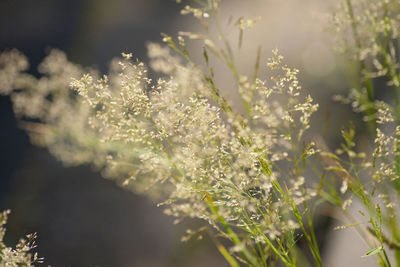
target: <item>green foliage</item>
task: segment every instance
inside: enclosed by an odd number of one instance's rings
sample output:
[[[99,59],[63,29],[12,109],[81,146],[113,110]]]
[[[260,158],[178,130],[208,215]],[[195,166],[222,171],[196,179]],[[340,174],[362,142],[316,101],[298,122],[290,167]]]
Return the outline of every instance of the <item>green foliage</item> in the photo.
[[[258,48],[252,77],[240,72],[229,33],[237,32],[239,53],[245,39],[242,34],[259,19],[230,18],[228,23],[221,23],[220,0],[202,1],[183,7],[182,15],[192,14],[202,28],[201,32],[180,32],[176,39],[165,34],[163,40],[167,46],[149,44],[150,66],[132,58],[132,54],[122,53],[122,58],[114,59],[106,76],[70,63],[62,52],[53,50],[38,68],[44,76],[38,79],[25,72],[28,66],[26,58],[15,49],[0,55],[0,78],[2,93],[11,95],[16,115],[21,119],[34,118],[41,122],[23,122],[34,143],[45,146],[66,165],[91,163],[106,177],[114,179],[122,186],[157,199],[168,214],[180,220],[186,217],[204,220],[217,248],[231,266],[272,266],[282,264],[286,266],[323,265],[315,229],[315,211],[318,204],[325,201],[342,212],[352,222],[341,228],[354,227],[371,249],[366,255],[376,257],[380,266],[392,266],[387,249],[395,249],[396,261],[400,265],[400,230],[395,208],[399,195],[400,162],[399,149],[400,122],[399,43],[400,7],[397,1],[346,0],[334,16],[332,25],[339,35],[358,70],[357,80],[359,85],[346,97],[336,97],[364,114],[367,122],[376,133],[373,153],[357,152],[357,133],[353,125],[342,131],[344,142],[333,154],[321,138],[308,136],[311,116],[318,108],[311,96],[305,93],[297,77],[299,71],[286,65],[276,49],[264,66],[269,76],[261,78],[258,73],[262,66]],[[245,112],[232,105],[215,83],[218,74],[211,63],[221,61],[229,71]],[[387,79],[387,87],[395,93],[395,100],[389,103],[376,99],[374,81],[382,75]],[[190,40],[197,40],[203,47],[204,66],[195,62],[186,44]],[[354,220],[349,208],[353,200],[361,201],[364,223]],[[38,261],[37,256],[30,257],[26,248],[16,247],[26,260]],[[148,78],[148,71],[154,71],[160,77],[156,82]],[[220,241],[222,237],[232,244],[227,249]],[[306,249],[298,247],[300,238],[308,245]],[[352,40],[348,39],[347,31],[352,33]],[[302,254],[311,254],[310,260]],[[28,241],[24,246],[31,249]]]

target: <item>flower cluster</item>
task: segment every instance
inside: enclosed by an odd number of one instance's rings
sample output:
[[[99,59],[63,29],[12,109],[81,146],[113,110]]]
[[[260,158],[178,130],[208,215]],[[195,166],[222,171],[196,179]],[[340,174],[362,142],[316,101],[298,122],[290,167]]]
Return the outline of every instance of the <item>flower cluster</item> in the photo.
[[[38,255],[36,252],[32,254],[29,252],[36,247],[35,242],[36,234],[31,234],[27,235],[26,239],[20,239],[18,243],[15,248],[8,247],[3,243],[3,239],[5,234],[6,229],[3,227],[6,223],[8,214],[11,212],[7,211],[3,211],[0,215],[0,266],[9,267],[15,267],[20,266],[33,267],[35,263],[41,263],[43,259],[38,257]]]
[[[163,36],[169,47],[149,43],[150,62],[148,66],[126,53],[111,62],[108,74],[104,75],[93,69],[85,69],[68,61],[62,52],[53,50],[39,67],[41,79],[27,74],[28,62],[16,49],[0,55],[0,73],[1,93],[11,95],[15,112],[34,143],[48,147],[51,152],[67,165],[91,164],[107,178],[115,179],[118,184],[136,192],[144,193],[156,199],[169,215],[175,216],[177,222],[186,217],[205,220],[219,237],[227,238],[232,244],[229,251],[216,239],[217,247],[232,266],[239,266],[238,261],[250,266],[263,266],[278,259],[287,266],[295,266],[297,262],[295,246],[301,231],[317,264],[322,265],[313,227],[310,200],[319,193],[324,192],[322,178],[319,189],[315,188],[315,172],[322,168],[310,162],[319,151],[314,142],[306,133],[310,126],[310,117],[319,108],[310,95],[305,94],[297,77],[300,70],[284,65],[284,58],[275,49],[264,67],[269,76],[264,78],[258,76],[259,53],[253,78],[239,72],[227,37],[218,26],[214,37],[207,22],[218,19],[219,0],[201,2],[200,7],[185,6],[181,14],[192,14],[201,22],[207,34],[181,32],[176,42],[172,37]],[[246,112],[237,111],[220,91],[214,80],[216,75],[209,60],[208,51],[227,66],[233,75],[235,88],[243,103]],[[204,41],[203,54],[207,68],[193,62],[186,46],[186,38]],[[256,20],[246,20],[240,16],[234,26],[239,32],[239,49],[242,42],[243,32],[252,26]],[[381,124],[393,121],[388,105],[376,103]],[[355,188],[349,174],[342,182],[342,193]],[[349,137],[347,152],[351,158],[352,142]],[[379,172],[392,178],[389,167]],[[198,231],[189,230],[188,236],[196,235]],[[386,143],[378,146],[382,149],[390,145]]]
[[[83,69],[67,61],[65,55],[58,51],[52,51],[38,69],[45,75],[39,80],[20,71],[25,59],[15,50],[1,56],[11,58],[0,72],[14,71],[7,82],[16,89],[12,94],[16,113],[23,118],[35,118],[40,122],[24,122],[34,142],[44,145],[64,162],[70,164],[93,163],[105,176],[115,178],[121,185],[165,199],[166,212],[178,218],[188,217],[204,219],[229,238],[234,239],[227,229],[233,226],[247,233],[243,241],[234,241],[237,250],[248,242],[266,243],[298,227],[289,208],[291,202],[296,207],[314,195],[311,191],[307,191],[298,163],[316,152],[312,142],[299,152],[295,144],[303,142],[302,135],[309,126],[309,117],[317,108],[310,96],[303,97],[296,75],[298,71],[282,64],[283,59],[276,50],[267,65],[274,74],[269,80],[257,79],[242,86],[251,92],[251,117],[246,118],[230,109],[222,110],[214,94],[215,90],[195,67],[181,64],[177,58],[171,55],[168,49],[156,44],[151,44],[149,54],[152,59],[150,65],[159,72],[159,79],[153,82],[147,75],[148,69],[142,62],[132,60],[132,54],[125,54],[111,63],[109,74],[101,76],[94,70],[85,74]],[[291,169],[282,161],[296,162],[296,166]],[[285,183],[288,191],[284,192],[279,183]],[[283,172],[279,166],[288,170]]]
[[[337,32],[339,47],[356,62],[359,82],[355,89],[353,89],[350,96],[354,101],[354,105],[365,114],[367,119],[373,123],[377,118],[376,114],[378,110],[374,105],[376,95],[381,94],[385,91],[396,96],[388,103],[394,106],[399,105],[398,91],[400,87],[400,68],[398,62],[399,55],[398,44],[398,40],[400,36],[400,5],[399,1],[393,0],[380,0],[376,1],[354,0],[340,1],[340,8],[332,17],[330,28]],[[376,78],[379,78],[387,84],[378,89],[376,85]]]

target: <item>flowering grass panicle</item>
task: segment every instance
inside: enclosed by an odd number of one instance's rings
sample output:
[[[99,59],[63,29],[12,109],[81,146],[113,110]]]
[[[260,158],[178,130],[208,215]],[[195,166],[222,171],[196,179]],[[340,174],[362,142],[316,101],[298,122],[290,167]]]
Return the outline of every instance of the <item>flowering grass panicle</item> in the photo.
[[[5,245],[3,241],[6,230],[5,227],[7,220],[8,214],[11,212],[7,210],[0,213],[0,267],[16,267],[18,266],[33,267],[35,263],[42,263],[43,259],[38,257],[38,255],[36,252],[32,254],[31,252],[36,246],[35,244],[36,234],[30,234],[26,236],[26,239],[20,239],[18,243],[15,248],[9,247]]]
[[[309,117],[317,108],[310,96],[303,96],[296,76],[298,71],[283,65],[282,58],[276,50],[266,66],[276,74],[266,80],[255,79],[249,86],[253,97],[249,101],[249,107],[252,117],[243,117],[231,109],[219,106],[221,99],[214,95],[216,90],[196,67],[182,64],[167,49],[156,44],[151,44],[149,53],[152,58],[150,65],[162,73],[156,82],[148,78],[148,69],[142,62],[132,60],[132,54],[122,54],[124,58],[113,60],[109,74],[100,77],[96,71],[85,74],[83,69],[66,61],[65,55],[58,51],[52,51],[40,66],[43,77],[39,79],[29,76],[29,82],[17,87],[11,92],[16,112],[21,118],[33,118],[39,121],[28,121],[23,123],[34,141],[46,146],[66,164],[93,163],[105,176],[117,179],[121,185],[165,199],[162,204],[167,206],[165,212],[178,218],[188,217],[206,220],[223,236],[231,240],[234,246],[230,251],[241,261],[254,266],[265,263],[264,255],[272,246],[277,256],[289,265],[293,264],[282,249],[286,250],[281,241],[289,238],[294,245],[294,231],[303,223],[297,208],[315,194],[312,189],[306,189],[302,170],[297,164],[315,153],[312,143],[307,144],[301,151],[296,148],[309,124]],[[5,66],[3,70],[16,69],[10,82],[13,86],[28,76],[16,67]],[[295,163],[295,168],[282,172],[283,160]],[[12,51],[2,56],[14,57],[17,52]],[[280,103],[278,99],[285,100],[285,104]],[[292,209],[296,210],[297,216],[293,215]],[[286,190],[279,184],[284,182]],[[227,256],[232,263],[236,260]],[[256,244],[258,252],[253,251]]]
[[[336,13],[332,16],[332,21],[330,28],[334,30],[339,43],[341,43],[342,50],[354,60],[354,72],[357,77],[357,84],[352,92],[352,98],[356,98],[357,105],[363,112],[372,124],[377,119],[376,114],[376,108],[374,104],[376,96],[384,91],[386,91],[394,96],[390,104],[397,108],[394,109],[397,118],[399,115],[399,109],[400,71],[398,61],[399,56],[398,41],[400,34],[399,28],[400,24],[400,3],[395,0],[381,0],[375,1],[353,0],[340,1],[340,6]],[[378,78],[386,82],[386,86],[377,87],[376,82]]]
[[[399,127],[395,125],[393,133],[387,133],[389,128],[399,120],[399,105],[388,103],[375,99],[372,78],[385,75],[390,88],[398,88],[398,51],[394,48],[398,38],[398,3],[394,1],[345,1],[341,12],[334,16],[335,27],[352,32],[354,44],[349,46],[358,65],[360,83],[347,98],[338,98],[365,114],[366,120],[371,121],[376,130],[375,149],[371,156],[356,151],[356,133],[353,127],[342,131],[344,143],[335,153],[330,153],[321,141],[308,135],[312,116],[318,109],[318,105],[303,89],[298,78],[299,70],[287,66],[276,48],[263,67],[266,77],[259,76],[261,49],[258,50],[253,76],[239,70],[229,32],[236,31],[239,52],[244,40],[243,35],[258,19],[233,18],[228,21],[228,31],[220,26],[220,1],[212,0],[184,6],[182,14],[192,14],[202,26],[202,32],[180,32],[176,39],[164,34],[165,46],[153,43],[148,45],[150,62],[147,66],[127,52],[111,62],[108,74],[102,75],[96,70],[83,68],[68,61],[64,53],[52,50],[39,67],[40,78],[27,74],[28,60],[15,49],[0,55],[0,93],[11,95],[15,112],[34,143],[48,147],[50,151],[68,165],[91,164],[106,177],[114,179],[123,187],[154,197],[168,214],[176,217],[176,223],[186,217],[204,220],[210,226],[188,231],[185,240],[207,229],[219,250],[231,266],[270,266],[277,264],[292,266],[307,264],[323,265],[314,226],[314,210],[321,201],[329,202],[351,218],[349,207],[355,198],[364,205],[361,212],[368,223],[353,222],[352,226],[367,234],[363,236],[372,249],[367,255],[375,255],[382,266],[391,266],[386,247],[394,248],[400,238],[392,191],[400,191],[398,181],[400,171],[399,140]],[[243,109],[234,107],[221,91],[216,80],[220,73],[212,67],[215,60],[223,63],[231,76],[234,90],[241,99]],[[203,47],[204,65],[195,62],[186,43],[196,39]],[[228,248],[221,242],[220,238],[228,239]],[[306,245],[300,249],[298,240],[303,240]],[[346,33],[344,40],[349,44]],[[385,232],[390,232],[390,239]]]
[[[378,263],[382,266],[391,266],[391,260],[386,253],[387,247],[394,251],[396,263],[400,263],[400,251],[398,246],[391,244],[398,244],[399,238],[398,220],[395,209],[400,189],[399,177],[400,172],[399,163],[399,125],[400,112],[399,62],[398,58],[399,52],[398,46],[400,18],[400,6],[398,1],[384,0],[375,1],[347,0],[342,2],[341,8],[333,17],[333,28],[340,32],[338,36],[345,48],[347,54],[351,56],[355,69],[352,79],[357,82],[355,88],[351,89],[348,97],[337,97],[337,99],[352,105],[356,112],[364,113],[364,120],[367,121],[373,137],[375,149],[370,157],[366,157],[364,153],[355,153],[355,133],[354,128],[343,132],[345,143],[339,151],[348,157],[348,167],[345,172],[345,184],[342,188],[350,189],[352,195],[359,199],[363,206],[363,215],[368,221],[367,232],[362,235],[369,243],[367,235],[371,234],[378,243],[371,243],[371,254],[378,255]],[[342,165],[337,160],[336,166],[343,172]]]

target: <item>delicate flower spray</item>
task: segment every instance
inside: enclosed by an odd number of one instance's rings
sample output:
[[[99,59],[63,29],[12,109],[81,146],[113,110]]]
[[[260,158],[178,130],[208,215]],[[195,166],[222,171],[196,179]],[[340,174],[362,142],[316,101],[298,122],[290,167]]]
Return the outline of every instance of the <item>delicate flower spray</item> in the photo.
[[[8,210],[0,213],[0,266],[9,267],[16,267],[20,266],[29,267],[33,267],[35,263],[41,263],[43,259],[38,257],[38,253],[31,253],[30,251],[34,249],[36,246],[35,244],[36,234],[30,234],[26,236],[26,239],[20,239],[18,243],[15,248],[8,247],[4,244],[3,239],[6,231],[4,226],[6,223],[9,212]]]
[[[201,219],[209,226],[198,230],[207,229],[217,248],[231,266],[288,266],[323,265],[313,225],[315,207],[321,199],[337,206],[345,213],[350,200],[345,201],[343,195],[348,189],[366,205],[372,231],[381,244],[369,253],[378,257],[383,266],[391,266],[384,249],[385,237],[382,232],[381,210],[359,178],[358,161],[363,171],[373,170],[373,181],[396,180],[394,167],[390,160],[393,146],[397,147],[397,138],[384,136],[382,132],[378,132],[377,149],[371,161],[364,155],[353,152],[354,130],[344,131],[345,143],[342,149],[352,161],[348,170],[339,155],[328,152],[321,141],[306,136],[311,116],[318,108],[309,94],[305,94],[297,78],[298,70],[284,65],[284,59],[276,49],[265,65],[260,60],[260,49],[257,53],[253,75],[244,75],[237,69],[234,49],[228,31],[237,30],[239,51],[244,39],[244,31],[253,25],[257,19],[232,18],[226,31],[220,25],[221,2],[217,0],[195,1],[196,6],[185,5],[181,14],[193,14],[204,30],[199,33],[180,32],[177,39],[165,35],[163,41],[168,45],[149,44],[150,69],[127,52],[111,63],[109,74],[101,76],[96,70],[84,69],[67,61],[66,55],[54,49],[38,68],[44,77],[38,79],[24,72],[29,67],[26,58],[15,49],[0,55],[0,73],[1,93],[11,95],[15,112],[22,120],[21,125],[29,132],[32,142],[45,146],[64,163],[71,165],[91,163],[106,177],[114,179],[122,186],[138,192],[145,193],[161,201],[166,213],[176,217],[178,222],[186,217]],[[229,69],[243,107],[243,112],[230,105],[215,81],[217,75],[212,66],[212,60],[219,60]],[[186,45],[189,39],[199,40],[203,46],[204,65],[194,63]],[[184,240],[201,233],[197,230],[188,230]],[[149,79],[149,69],[159,75],[157,80]],[[269,78],[260,77],[259,68],[265,68]],[[298,240],[304,240],[308,247],[299,249]],[[336,187],[338,177],[342,185],[340,189]],[[380,113],[387,114],[388,110],[384,107]],[[230,244],[223,242],[222,238],[228,239]],[[380,118],[386,122],[390,116]],[[395,216],[391,222],[397,224]],[[393,208],[388,202],[387,209]]]
[[[397,205],[400,196],[399,139],[400,130],[399,126],[400,112],[399,106],[400,87],[399,50],[400,2],[395,0],[379,0],[375,1],[357,0],[340,1],[336,13],[331,16],[330,29],[336,33],[340,50],[348,56],[352,67],[350,72],[354,87],[346,97],[336,95],[336,99],[348,104],[350,103],[356,112],[362,113],[371,133],[374,144],[373,154],[369,157],[362,153],[354,152],[356,144],[355,131],[353,127],[342,132],[345,142],[339,150],[335,159],[338,172],[342,172],[342,192],[349,190],[350,197],[343,203],[343,209],[347,208],[353,198],[359,200],[364,208],[358,212],[362,215],[362,220],[354,221],[349,227],[355,227],[372,249],[365,255],[377,255],[377,263],[382,266],[392,266],[393,262],[400,265],[400,235]],[[388,250],[394,252],[394,259],[388,256]],[[348,217],[353,216],[347,211]]]

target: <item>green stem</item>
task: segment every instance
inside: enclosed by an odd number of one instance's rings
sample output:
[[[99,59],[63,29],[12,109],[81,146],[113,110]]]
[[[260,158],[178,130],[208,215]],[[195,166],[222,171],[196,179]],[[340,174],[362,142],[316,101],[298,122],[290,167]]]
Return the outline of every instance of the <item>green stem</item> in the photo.
[[[218,208],[213,202],[213,201],[210,195],[204,199],[210,210],[217,218],[217,219],[222,226],[225,230],[232,241],[235,245],[239,246],[243,245],[241,241],[234,231],[231,228],[226,221],[220,214]],[[245,246],[244,246],[242,251],[247,260],[253,265],[251,266],[258,266],[258,262],[255,257],[251,254]]]
[[[319,267],[323,267],[322,261],[317,244],[314,244],[310,235],[306,230],[303,223],[300,213],[298,209],[290,195],[285,195],[283,190],[277,180],[276,182],[276,179],[273,183],[274,188],[280,193],[287,203],[289,205],[292,207],[293,213],[300,226],[301,229],[306,239],[307,243],[314,258],[314,259]]]
[[[214,233],[210,233],[209,236],[210,236],[217,247],[217,248],[222,255],[229,264],[233,267],[240,267],[240,265],[232,256],[228,251],[218,240],[213,234]]]
[[[350,18],[351,22],[352,31],[357,51],[356,56],[359,63],[359,74],[362,81],[361,86],[365,86],[367,92],[367,96],[366,103],[361,103],[370,106],[365,112],[367,116],[373,116],[376,112],[374,106],[369,105],[374,102],[374,88],[372,80],[368,77],[365,76],[364,72],[367,71],[367,67],[364,61],[361,57],[361,53],[362,47],[360,39],[357,28],[357,25],[351,0],[346,0],[348,10],[348,14]],[[370,129],[375,131],[376,127],[376,122],[377,121],[373,120],[370,125],[372,129]],[[362,93],[361,88],[357,89]]]

